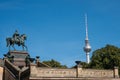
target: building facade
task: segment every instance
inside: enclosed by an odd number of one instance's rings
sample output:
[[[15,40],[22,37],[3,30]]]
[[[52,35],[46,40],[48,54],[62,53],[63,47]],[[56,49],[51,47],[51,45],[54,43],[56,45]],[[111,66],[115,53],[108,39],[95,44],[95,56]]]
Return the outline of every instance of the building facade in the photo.
[[[4,59],[3,80],[94,80],[98,79],[99,80],[99,79],[106,80],[119,80],[118,69],[116,66],[113,70],[103,70],[87,69],[83,69],[80,64],[79,65],[78,63],[76,68],[64,69],[56,68],[52,68],[41,62],[40,61],[38,56],[35,60],[34,62],[34,58],[30,58],[28,53],[26,52],[17,51],[17,52],[15,51],[11,51],[13,52],[9,52],[5,55]],[[12,57],[9,56],[14,56],[13,60]],[[16,59],[17,57],[17,61]]]

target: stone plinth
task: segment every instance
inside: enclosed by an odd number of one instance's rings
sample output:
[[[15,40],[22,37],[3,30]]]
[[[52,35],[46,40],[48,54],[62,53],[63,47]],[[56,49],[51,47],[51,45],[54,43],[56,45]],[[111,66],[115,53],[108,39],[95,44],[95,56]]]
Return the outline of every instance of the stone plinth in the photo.
[[[14,56],[14,63],[13,61],[14,65],[19,66],[25,66],[26,64],[25,63],[25,59],[28,54],[29,56],[28,52],[24,51],[9,51],[7,54],[7,55],[12,56]]]

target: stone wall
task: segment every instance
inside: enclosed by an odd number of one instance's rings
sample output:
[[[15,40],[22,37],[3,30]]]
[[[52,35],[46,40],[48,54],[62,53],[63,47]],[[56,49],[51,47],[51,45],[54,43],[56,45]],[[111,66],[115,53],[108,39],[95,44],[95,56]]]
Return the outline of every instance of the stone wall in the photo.
[[[34,66],[33,68],[32,66],[30,73],[31,71],[31,77],[76,77],[76,69],[64,69],[50,68],[39,68]]]
[[[114,70],[102,70],[88,69],[83,69],[79,67],[72,69],[61,69],[57,68],[59,69],[55,68],[51,68],[37,67],[36,65],[32,65],[30,69],[31,69],[30,74],[30,78],[45,78],[43,77],[48,78],[46,77],[51,78],[114,78],[116,73],[117,74],[118,74],[117,70],[115,73]]]
[[[78,77],[112,77],[110,78],[114,77],[114,73],[113,70],[102,70],[88,69],[82,69],[78,71],[79,73],[78,72]]]

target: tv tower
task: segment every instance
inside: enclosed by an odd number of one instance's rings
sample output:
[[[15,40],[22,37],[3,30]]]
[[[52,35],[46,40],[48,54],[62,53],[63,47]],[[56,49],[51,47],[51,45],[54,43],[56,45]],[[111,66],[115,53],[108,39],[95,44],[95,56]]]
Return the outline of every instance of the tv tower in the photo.
[[[89,63],[90,61],[89,54],[91,50],[91,47],[89,43],[88,35],[88,31],[87,18],[87,14],[85,14],[85,20],[86,32],[85,45],[84,50],[86,54],[86,62]]]

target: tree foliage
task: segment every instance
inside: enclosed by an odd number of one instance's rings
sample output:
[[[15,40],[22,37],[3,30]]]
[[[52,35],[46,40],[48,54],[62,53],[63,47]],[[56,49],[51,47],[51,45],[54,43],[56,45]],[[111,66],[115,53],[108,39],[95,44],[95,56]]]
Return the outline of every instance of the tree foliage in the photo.
[[[82,65],[82,68],[89,68],[89,64],[85,62],[81,62],[80,64]]]
[[[50,59],[52,60],[44,61],[42,62],[44,63],[51,67],[56,68],[67,68],[67,66],[65,65],[61,65],[61,63],[57,61],[54,60],[54,59]]]
[[[120,67],[120,48],[117,47],[112,45],[106,45],[106,46],[100,49],[95,50],[93,53],[91,60],[90,66],[88,66],[92,68],[103,69],[112,69],[116,66]]]

